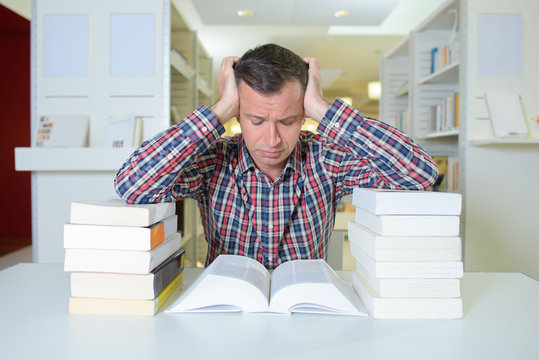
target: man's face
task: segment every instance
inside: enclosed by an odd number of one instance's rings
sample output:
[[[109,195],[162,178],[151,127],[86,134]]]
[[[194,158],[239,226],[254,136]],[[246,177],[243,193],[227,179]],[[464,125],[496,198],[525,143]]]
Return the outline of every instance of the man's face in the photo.
[[[274,181],[280,174],[284,167],[298,140],[304,116],[303,107],[303,91],[298,81],[288,81],[278,93],[267,95],[256,92],[242,81],[238,87],[240,107],[238,119],[241,125],[243,137],[250,155],[258,169]]]

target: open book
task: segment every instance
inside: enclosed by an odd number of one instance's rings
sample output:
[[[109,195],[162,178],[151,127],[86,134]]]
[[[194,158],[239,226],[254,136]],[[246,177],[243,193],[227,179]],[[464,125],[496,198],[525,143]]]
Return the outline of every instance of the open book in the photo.
[[[241,311],[247,313],[269,312],[274,313],[313,313],[367,316],[366,310],[351,285],[342,280],[327,264],[324,260],[297,260],[285,262],[275,269],[271,275],[263,265],[250,258],[237,255],[220,255],[178,299],[166,310],[167,313],[186,312],[214,312]]]

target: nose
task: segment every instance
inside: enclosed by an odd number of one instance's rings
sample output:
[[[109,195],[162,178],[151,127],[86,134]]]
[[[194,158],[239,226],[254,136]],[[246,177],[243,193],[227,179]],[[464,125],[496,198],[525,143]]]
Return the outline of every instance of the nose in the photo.
[[[268,131],[266,137],[266,141],[268,145],[272,147],[276,147],[281,141],[281,140],[278,129],[276,125],[277,124],[269,124]]]

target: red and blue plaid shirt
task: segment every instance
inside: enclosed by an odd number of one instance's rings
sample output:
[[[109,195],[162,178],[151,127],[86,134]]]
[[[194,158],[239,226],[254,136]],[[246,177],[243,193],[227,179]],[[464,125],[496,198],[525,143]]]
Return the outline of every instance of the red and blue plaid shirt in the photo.
[[[252,257],[269,268],[274,268],[283,262],[294,259],[325,258],[335,218],[337,202],[355,187],[367,187],[422,190],[428,188],[437,178],[437,167],[430,157],[406,135],[391,126],[363,115],[337,98],[317,128],[318,135],[301,131],[297,144],[280,176],[273,182],[256,168],[240,135],[221,138],[224,128],[208,107],[201,106],[181,122],[142,144],[123,165],[115,179],[115,189],[128,203],[145,203],[168,202],[184,198],[195,198],[198,202],[208,247],[207,265],[220,254],[237,254]]]

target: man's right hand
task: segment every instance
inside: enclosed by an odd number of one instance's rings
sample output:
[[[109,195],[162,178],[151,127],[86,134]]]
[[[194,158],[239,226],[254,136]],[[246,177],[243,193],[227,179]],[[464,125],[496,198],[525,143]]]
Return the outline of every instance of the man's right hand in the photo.
[[[232,56],[223,59],[218,80],[219,99],[215,104],[210,107],[219,120],[223,125],[239,113],[239,98],[238,91],[234,74],[234,65],[239,59],[239,57]]]

